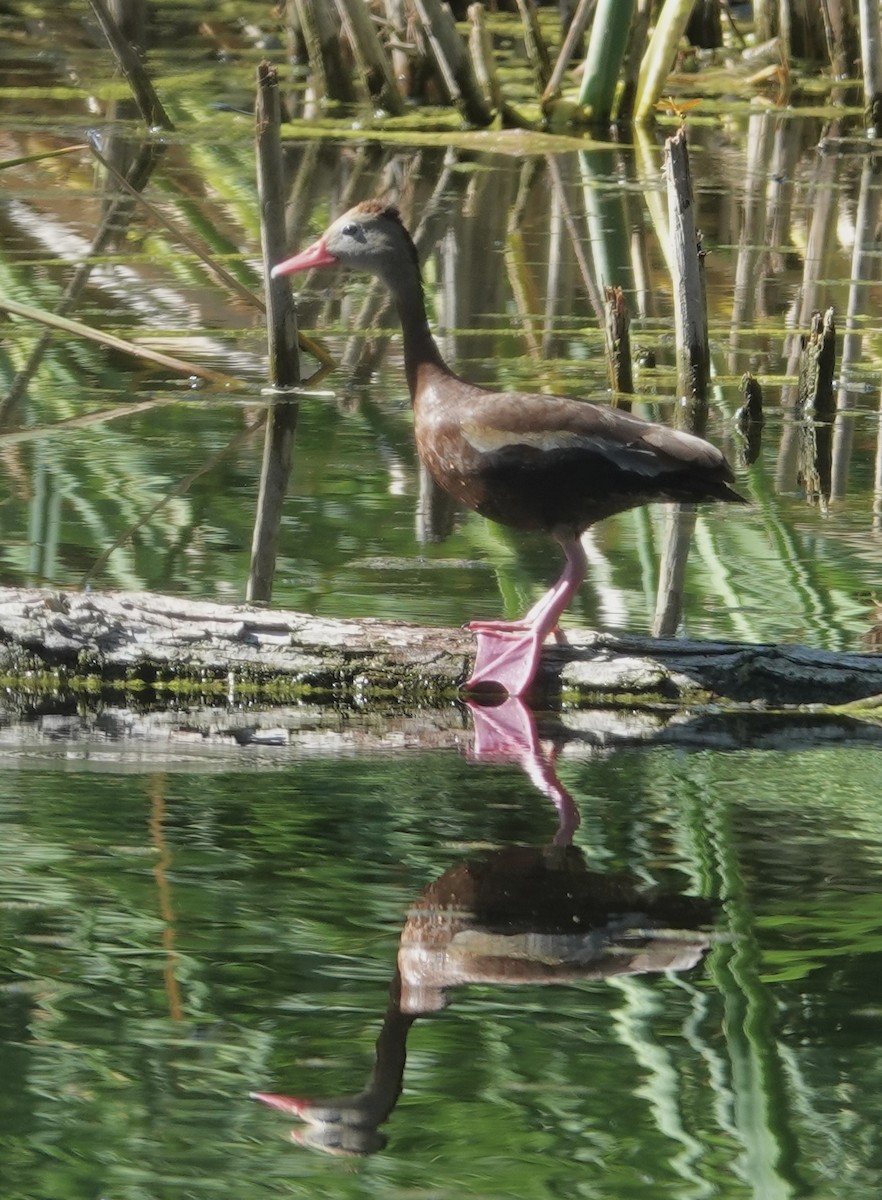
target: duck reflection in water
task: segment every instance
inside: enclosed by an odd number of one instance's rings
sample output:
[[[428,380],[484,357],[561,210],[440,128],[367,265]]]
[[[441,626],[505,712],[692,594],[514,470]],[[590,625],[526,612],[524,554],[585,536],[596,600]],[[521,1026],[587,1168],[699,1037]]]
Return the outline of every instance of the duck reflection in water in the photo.
[[[428,886],[409,911],[401,935],[388,1008],[375,1047],[375,1066],[363,1091],[337,1098],[311,1099],[257,1091],[253,1097],[304,1122],[290,1134],[296,1143],[338,1155],[366,1155],[382,1149],[387,1140],[379,1128],[391,1114],[401,1093],[409,1028],[419,1016],[437,1013],[447,1006],[449,989],[466,984],[521,986],[571,983],[656,972],[688,970],[699,961],[713,938],[708,929],[718,910],[713,901],[641,888],[628,876],[589,871],[582,852],[570,843],[580,821],[576,804],[556,775],[553,755],[541,747],[533,715],[518,698],[511,697],[495,708],[469,702],[475,726],[473,758],[485,762],[516,761],[557,808],[560,823],[552,845],[541,847],[510,846],[490,851],[457,864]]]

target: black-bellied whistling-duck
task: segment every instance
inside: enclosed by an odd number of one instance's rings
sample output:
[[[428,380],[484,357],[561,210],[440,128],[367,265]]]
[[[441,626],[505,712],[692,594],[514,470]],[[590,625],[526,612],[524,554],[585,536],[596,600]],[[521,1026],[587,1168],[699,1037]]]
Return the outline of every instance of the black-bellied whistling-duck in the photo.
[[[580,534],[600,519],[654,501],[744,501],[729,485],[734,474],[720,451],[703,439],[643,420],[623,411],[578,400],[531,393],[490,391],[461,379],[445,364],[428,326],[417,251],[395,208],[379,201],[365,201],[340,216],[310,248],[273,267],[274,276],[320,267],[340,266],[377,275],[392,292],[403,330],[405,368],[413,405],[416,443],[420,458],[438,485],[465,505],[506,526],[549,532],[563,547],[567,564],[558,582],[518,621],[473,621],[468,627],[478,635],[478,652],[468,688],[496,687],[518,696],[528,689],[538,668],[542,646],[584,578],[587,564]]]

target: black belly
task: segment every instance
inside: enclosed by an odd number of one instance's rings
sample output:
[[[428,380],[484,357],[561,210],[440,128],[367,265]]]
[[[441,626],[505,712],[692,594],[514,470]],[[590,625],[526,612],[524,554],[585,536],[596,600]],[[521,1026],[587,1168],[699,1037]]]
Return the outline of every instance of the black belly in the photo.
[[[549,531],[562,527],[580,531],[609,516],[654,501],[695,501],[719,495],[720,485],[681,469],[650,475],[624,470],[601,455],[584,451],[548,453],[520,446],[491,455],[476,456],[467,470],[462,462],[459,470],[430,470],[440,485],[467,506],[494,521],[519,529]]]
[[[536,451],[536,459],[531,455],[495,455],[469,471],[444,471],[436,475],[437,482],[464,504],[490,519],[518,529],[550,531],[561,526],[583,529],[607,516],[646,501],[633,488],[622,491],[622,483],[607,472],[589,471],[585,462],[568,461],[566,456],[555,456],[555,463],[542,462]]]

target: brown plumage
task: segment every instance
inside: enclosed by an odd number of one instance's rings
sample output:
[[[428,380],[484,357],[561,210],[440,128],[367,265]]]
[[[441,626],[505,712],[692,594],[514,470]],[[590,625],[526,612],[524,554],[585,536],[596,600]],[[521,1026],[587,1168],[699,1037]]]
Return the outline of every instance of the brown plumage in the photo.
[[[273,268],[274,275],[333,265],[372,273],[383,280],[393,295],[403,330],[405,368],[413,405],[416,444],[419,456],[436,482],[462,503],[494,521],[520,529],[546,531],[560,541],[568,560],[560,581],[518,622],[476,622],[469,626],[478,634],[478,655],[468,687],[496,685],[514,695],[524,694],[536,673],[542,645],[584,577],[586,561],[579,537],[590,525],[613,514],[654,501],[744,501],[730,486],[734,474],[720,451],[701,438],[646,421],[623,411],[578,400],[523,392],[494,392],[464,381],[445,364],[428,327],[417,251],[395,208],[378,201],[366,201],[343,213],[312,247]]]

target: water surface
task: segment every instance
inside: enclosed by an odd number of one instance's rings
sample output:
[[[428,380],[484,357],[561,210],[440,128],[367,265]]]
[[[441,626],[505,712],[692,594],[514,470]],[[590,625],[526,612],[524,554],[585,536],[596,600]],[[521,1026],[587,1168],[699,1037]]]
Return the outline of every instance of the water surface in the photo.
[[[116,716],[87,748],[29,709],[20,735],[9,732],[25,701],[4,708],[0,749],[0,1191],[10,1200],[238,1196],[711,1197],[863,1199],[880,1192],[880,760],[871,733],[840,744],[805,725],[751,750],[747,725],[726,727],[730,753],[655,747],[562,751],[558,771],[582,812],[575,845],[587,872],[628,874],[636,887],[709,901],[706,945],[686,964],[551,985],[477,983],[448,990],[448,1008],[410,1023],[402,1093],[383,1124],[354,1138],[359,1154],[329,1155],[335,1140],[249,1098],[254,1090],[336,1103],[366,1087],[380,1030],[402,1031],[388,1004],[407,916],[460,861],[500,863],[521,852],[555,863],[555,811],[516,767],[473,762],[403,734],[395,751],[294,754],[275,745],[202,747],[181,709],[179,754],[158,742],[118,742]],[[699,223],[704,236],[715,382],[706,434],[732,458],[750,509],[701,511],[689,564],[682,631],[691,635],[859,648],[872,627],[881,571],[877,169],[845,118],[739,96],[708,101],[688,122]],[[147,211],[134,207],[117,239],[102,251],[73,316],[235,376],[227,392],[84,342],[55,336],[0,430],[0,584],[140,588],[233,602],[243,599],[260,468],[265,370],[263,317]],[[605,147],[580,138],[552,153],[518,135],[452,147],[293,138],[288,147],[290,245],[302,246],[350,202],[380,193],[398,203],[421,245],[429,309],[445,354],[457,370],[485,384],[609,398],[596,296],[606,283],[624,287],[632,317],[638,412],[674,419],[673,324],[660,164],[665,126],[646,140]],[[398,336],[371,281],[315,277],[299,282],[301,328],[322,338],[341,365],[301,407],[293,475],[284,510],[274,603],[317,613],[449,624],[523,609],[560,570],[556,548],[459,513],[433,524],[420,515],[420,487]],[[199,38],[190,14],[163,5],[150,67],[176,124],[146,194],[253,291],[261,286],[250,91],[261,48],[246,41],[231,58]],[[104,153],[127,154],[143,137],[96,32],[78,19],[38,23],[12,3],[2,15],[4,159],[80,143],[94,129]],[[106,184],[87,150],[2,171],[0,287],[19,302],[56,309],[102,218]],[[591,574],[573,609],[573,623],[640,632],[651,628],[666,519],[659,509],[623,515],[591,533]],[[794,414],[795,348],[814,311],[834,305],[841,334],[830,486],[820,495],[799,456],[806,429]],[[15,390],[40,334],[29,321],[4,324],[0,393]],[[755,459],[733,423],[746,370],[762,382],[767,411]],[[286,79],[294,112],[303,96],[297,72]]]
[[[287,1131],[298,1123],[247,1098],[254,1089],[314,1098],[358,1093],[370,1074],[405,915],[425,888],[458,862],[518,845],[548,846],[557,823],[552,810],[514,768],[470,764],[451,752],[301,762],[269,772],[97,774],[92,770],[5,769],[0,784],[4,884],[2,900],[4,1196],[176,1196],[224,1189],[227,1195],[467,1195],[726,1196],[871,1196],[881,1183],[875,1133],[878,1123],[879,960],[880,766],[875,750],[684,754],[660,748],[564,762],[559,771],[583,810],[577,844],[594,872],[626,871],[645,885],[721,899],[714,946],[691,969],[561,985],[475,986],[452,989],[446,1011],[418,1019],[409,1032],[403,1094],[383,1129],[389,1142],[367,1158],[329,1156],[291,1143]]]

